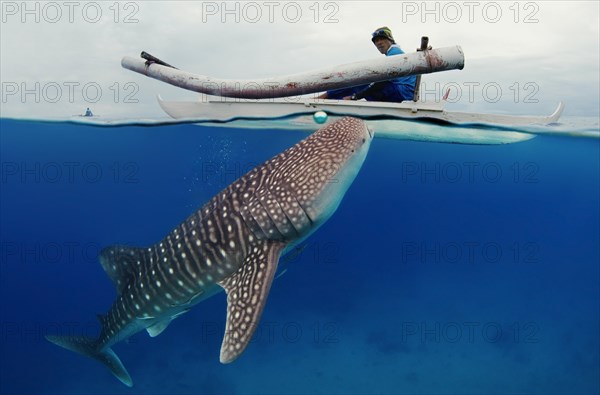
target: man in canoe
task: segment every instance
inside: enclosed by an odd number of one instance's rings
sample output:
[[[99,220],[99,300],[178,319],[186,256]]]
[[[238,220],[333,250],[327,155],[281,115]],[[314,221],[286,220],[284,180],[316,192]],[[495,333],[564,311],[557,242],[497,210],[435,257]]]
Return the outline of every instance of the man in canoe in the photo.
[[[416,82],[416,76],[407,76],[379,82],[347,88],[339,89],[328,91],[318,97],[322,99],[333,99],[356,100],[365,99],[369,101],[396,102],[401,102],[413,99]],[[388,27],[382,27],[375,30],[372,34],[372,41],[381,54],[388,56],[404,54],[404,51],[396,44],[391,31]]]

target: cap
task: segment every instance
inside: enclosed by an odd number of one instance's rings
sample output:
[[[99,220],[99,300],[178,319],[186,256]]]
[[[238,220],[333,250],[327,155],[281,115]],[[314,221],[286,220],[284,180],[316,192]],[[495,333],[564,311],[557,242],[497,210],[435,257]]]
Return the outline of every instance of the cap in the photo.
[[[393,43],[395,43],[395,41],[392,35],[391,31],[388,27],[384,26],[375,30],[372,34],[372,41],[374,41],[376,37],[381,37],[385,38],[389,40]]]

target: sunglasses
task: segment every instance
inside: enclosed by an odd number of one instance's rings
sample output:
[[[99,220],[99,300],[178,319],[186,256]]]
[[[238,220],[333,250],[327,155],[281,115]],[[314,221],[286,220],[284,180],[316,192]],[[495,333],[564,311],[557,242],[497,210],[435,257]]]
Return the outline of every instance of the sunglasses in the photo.
[[[383,29],[380,29],[372,33],[372,37],[381,36],[386,36],[388,35],[387,31]]]

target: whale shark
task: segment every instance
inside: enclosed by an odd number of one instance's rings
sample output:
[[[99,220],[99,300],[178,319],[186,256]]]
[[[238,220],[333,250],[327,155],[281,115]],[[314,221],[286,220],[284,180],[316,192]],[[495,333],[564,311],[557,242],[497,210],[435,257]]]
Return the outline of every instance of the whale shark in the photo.
[[[100,251],[99,262],[116,287],[117,296],[107,314],[98,316],[101,326],[98,338],[46,335],[47,340],[69,350],[100,361],[125,385],[133,387],[133,380],[111,346],[145,329],[151,337],[157,336],[177,317],[189,311],[195,305],[223,289],[227,296],[226,326],[220,352],[220,362],[230,363],[240,356],[247,347],[259,322],[281,256],[295,248],[332,216],[358,173],[368,153],[373,133],[362,120],[346,117],[323,127],[298,143],[248,172],[221,191],[158,242],[150,247],[110,246]]]

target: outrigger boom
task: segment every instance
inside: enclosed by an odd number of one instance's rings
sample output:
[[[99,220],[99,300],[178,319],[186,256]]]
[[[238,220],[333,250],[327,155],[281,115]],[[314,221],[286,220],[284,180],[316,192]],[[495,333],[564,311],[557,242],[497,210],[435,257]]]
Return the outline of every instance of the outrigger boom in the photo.
[[[460,46],[453,46],[357,62],[304,73],[279,77],[245,80],[222,79],[199,75],[180,70],[143,51],[141,58],[124,57],[121,62],[122,67],[181,88],[210,95],[248,99],[262,99],[294,96],[371,83],[406,76],[432,73],[456,69],[464,69],[464,55]]]

